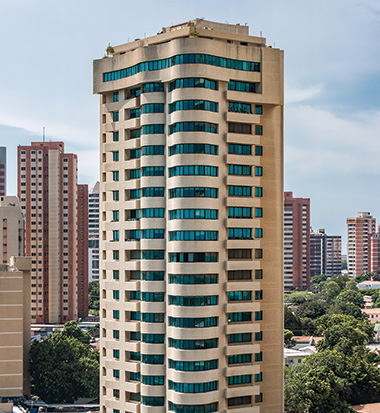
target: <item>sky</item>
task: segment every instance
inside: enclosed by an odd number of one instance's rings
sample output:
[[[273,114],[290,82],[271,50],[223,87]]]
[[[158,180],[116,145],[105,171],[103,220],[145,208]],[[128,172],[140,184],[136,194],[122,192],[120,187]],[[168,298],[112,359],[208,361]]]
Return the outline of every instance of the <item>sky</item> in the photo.
[[[137,1],[123,0],[67,0],[63,1],[39,0],[0,0],[0,46],[2,51],[0,61],[0,146],[8,147],[8,195],[16,194],[16,146],[41,140],[44,126],[47,140],[64,140],[66,152],[78,153],[79,159],[79,181],[93,187],[99,175],[99,97],[92,94],[92,61],[103,57],[107,44],[116,45],[155,34],[163,27],[201,17],[209,20],[250,26],[250,35],[267,37],[267,44],[285,51],[285,190],[292,191],[296,197],[311,198],[311,225],[315,228],[325,228],[328,234],[342,235],[344,252],[346,248],[346,218],[360,211],[369,211],[380,220],[380,2],[376,0],[294,0],[286,1],[228,0],[210,1],[152,0]]]

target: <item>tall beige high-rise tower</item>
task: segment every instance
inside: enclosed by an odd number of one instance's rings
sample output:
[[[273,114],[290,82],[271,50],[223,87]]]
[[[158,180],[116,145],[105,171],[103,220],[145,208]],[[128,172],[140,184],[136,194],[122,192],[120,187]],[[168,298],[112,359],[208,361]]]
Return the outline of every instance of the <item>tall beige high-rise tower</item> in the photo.
[[[115,47],[113,55],[94,62],[94,92],[101,95],[101,281],[101,397],[102,413],[139,412],[281,412],[283,404],[283,312],[282,247],[283,217],[283,52],[265,45],[265,38],[249,36],[247,26],[220,24],[197,19],[178,25],[165,28],[156,36]]]

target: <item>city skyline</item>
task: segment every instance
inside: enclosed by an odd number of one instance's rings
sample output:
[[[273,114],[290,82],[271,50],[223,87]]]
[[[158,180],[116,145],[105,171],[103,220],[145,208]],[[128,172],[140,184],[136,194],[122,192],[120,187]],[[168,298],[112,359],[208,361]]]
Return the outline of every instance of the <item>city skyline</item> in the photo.
[[[128,35],[131,40],[154,34],[161,30],[161,26],[202,16],[215,21],[245,24],[251,25],[251,35],[267,35],[267,43],[285,50],[285,190],[294,192],[295,197],[311,197],[311,225],[315,228],[324,227],[329,234],[342,235],[342,251],[346,250],[347,238],[345,220],[359,211],[369,211],[374,216],[380,216],[380,209],[375,190],[371,190],[377,182],[380,171],[374,162],[380,149],[375,138],[379,127],[379,105],[376,99],[380,76],[377,64],[380,48],[376,41],[379,31],[376,25],[380,6],[374,1],[349,1],[342,5],[325,1],[316,5],[305,5],[298,0],[288,4],[275,1],[257,8],[255,4],[218,2],[218,9],[213,3],[206,5],[197,1],[185,5],[167,1],[167,14],[148,0],[142,9],[145,19],[135,18],[125,2],[114,1],[112,11],[118,10],[111,19],[101,19],[105,10],[101,1],[84,1],[79,4],[69,1],[53,10],[46,0],[32,4],[22,0],[0,6],[5,21],[0,30],[3,49],[7,50],[12,43],[12,51],[7,52],[7,64],[0,68],[2,82],[0,126],[0,144],[8,147],[8,195],[16,195],[16,146],[42,139],[42,128],[46,126],[46,140],[64,140],[67,150],[78,154],[80,162],[79,178],[93,187],[100,173],[94,159],[98,159],[98,101],[92,94],[91,60],[102,57],[109,42],[113,45],[123,43]],[[130,16],[127,30],[123,10]],[[103,20],[102,31],[93,22]],[[91,5],[91,18],[87,17]]]

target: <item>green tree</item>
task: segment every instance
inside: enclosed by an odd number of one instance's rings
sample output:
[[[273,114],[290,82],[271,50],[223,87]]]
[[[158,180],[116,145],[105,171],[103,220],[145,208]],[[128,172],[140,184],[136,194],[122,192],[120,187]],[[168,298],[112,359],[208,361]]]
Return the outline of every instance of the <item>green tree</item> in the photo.
[[[294,346],[295,346],[296,342],[293,338],[292,340],[292,338],[294,335],[292,331],[285,329],[284,332],[284,343],[285,347],[290,348]]]
[[[89,344],[91,339],[91,335],[88,333],[84,331],[79,327],[78,326],[76,321],[70,321],[65,324],[61,333],[62,337],[69,337],[74,338],[78,340],[84,344]]]
[[[99,302],[100,296],[100,289],[99,282],[93,281],[91,281],[88,285],[88,293],[89,309],[98,314],[100,305],[100,300]]]
[[[313,299],[305,302],[300,305],[297,310],[295,314],[302,318],[307,317],[312,319],[316,319],[326,313],[327,307],[326,303],[322,301],[317,299]]]
[[[331,301],[337,297],[341,291],[341,289],[339,285],[336,281],[330,280],[329,280],[324,283],[322,290],[323,295],[327,301]]]
[[[372,339],[374,330],[374,325],[370,323],[367,319],[358,319],[352,316],[340,314],[336,314],[332,315],[325,315],[321,317],[316,321],[317,329],[317,334],[323,334],[324,330],[333,327],[340,325],[348,325],[354,328],[358,328],[366,334],[366,340],[369,341]]]
[[[349,289],[350,290],[345,290],[340,293],[336,298],[336,303],[351,303],[361,308],[364,308],[364,302],[362,294],[357,290],[356,291]]]
[[[303,303],[308,300],[309,300],[310,296],[310,294],[306,291],[295,291],[293,292],[285,295],[284,300],[287,303],[289,303],[293,305],[299,305]]]
[[[324,274],[319,274],[321,275],[314,276],[312,279],[312,286],[313,292],[319,292],[321,291],[324,284],[327,280],[327,276]]]
[[[47,403],[72,403],[80,397],[98,397],[99,389],[99,353],[90,349],[86,341],[89,335],[86,333],[80,334],[71,321],[62,332],[57,332],[48,336],[41,342],[36,341],[31,345],[29,367],[31,379],[31,388],[32,394],[38,396]]]
[[[365,272],[360,275],[359,275],[356,277],[355,278],[356,283],[359,283],[370,279],[372,274],[367,271]]]
[[[298,316],[294,315],[289,307],[285,305],[284,308],[284,328],[293,331],[297,335],[301,335],[302,331],[302,324],[301,320]]]

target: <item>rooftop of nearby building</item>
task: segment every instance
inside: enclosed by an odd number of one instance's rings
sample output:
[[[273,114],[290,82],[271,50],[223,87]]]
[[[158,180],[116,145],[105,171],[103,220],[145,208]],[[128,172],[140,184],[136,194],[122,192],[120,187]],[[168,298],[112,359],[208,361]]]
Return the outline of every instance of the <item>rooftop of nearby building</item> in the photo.
[[[192,20],[163,28],[157,35],[135,40],[125,44],[114,47],[113,57],[119,55],[135,50],[140,47],[145,47],[149,45],[156,44],[165,43],[175,38],[194,37],[213,39],[236,40],[240,42],[250,43],[259,46],[266,47],[266,39],[261,37],[249,36],[249,26],[245,25],[220,23],[205,20],[198,18]]]
[[[372,403],[368,404],[364,404],[352,406],[355,411],[361,413],[376,413],[380,412],[380,403]]]
[[[367,280],[357,284],[357,287],[360,289],[366,289],[370,288],[372,289],[376,289],[380,288],[380,281],[377,281]]]

